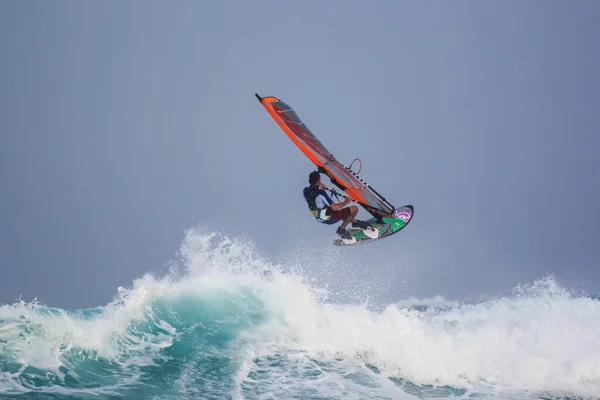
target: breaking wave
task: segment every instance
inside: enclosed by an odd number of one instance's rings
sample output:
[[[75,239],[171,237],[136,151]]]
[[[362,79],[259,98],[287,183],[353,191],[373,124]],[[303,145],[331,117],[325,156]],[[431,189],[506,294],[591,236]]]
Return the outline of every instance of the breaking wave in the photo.
[[[103,307],[74,311],[52,308],[37,302],[22,302],[0,306],[0,397],[29,398],[103,398],[108,397],[166,399],[176,398],[235,399],[328,398],[334,399],[461,398],[600,398],[600,303],[597,299],[572,295],[550,277],[512,290],[512,295],[474,304],[449,302],[440,297],[429,299],[409,299],[375,310],[363,305],[341,304],[330,299],[327,291],[305,278],[300,272],[289,272],[262,259],[248,243],[218,234],[204,234],[190,229],[181,248],[179,263],[164,278],[147,275],[135,280],[131,288],[119,288],[114,301]]]

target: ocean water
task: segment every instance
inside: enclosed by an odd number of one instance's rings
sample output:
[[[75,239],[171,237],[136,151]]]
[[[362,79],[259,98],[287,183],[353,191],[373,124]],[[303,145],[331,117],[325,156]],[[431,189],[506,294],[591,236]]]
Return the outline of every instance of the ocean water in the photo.
[[[296,272],[286,271],[264,261],[247,244],[215,234],[201,234],[190,230],[182,246],[180,264],[164,277],[142,276],[128,288],[119,288],[113,301],[105,306],[86,310],[62,310],[31,301],[0,306],[0,399],[119,399],[580,399],[600,399],[600,300],[572,295],[549,277],[513,290],[513,295],[475,303],[448,302],[443,299],[410,299],[373,309],[365,305],[341,304],[331,300],[326,291]]]

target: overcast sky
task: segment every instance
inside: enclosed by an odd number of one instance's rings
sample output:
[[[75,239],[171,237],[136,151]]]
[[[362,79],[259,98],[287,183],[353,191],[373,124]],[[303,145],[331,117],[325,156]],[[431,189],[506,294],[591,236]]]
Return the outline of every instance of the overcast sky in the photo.
[[[243,235],[255,242],[260,254],[278,263],[293,253],[323,282],[331,280],[351,294],[361,284],[392,299],[441,295],[455,300],[498,293],[553,273],[563,285],[595,292],[600,276],[600,3],[596,1],[455,1],[405,2],[396,1],[283,1],[155,2],[4,1],[0,3],[0,303],[12,303],[20,296],[58,307],[79,308],[107,304],[121,287],[147,272],[164,273],[184,238],[184,230],[194,227]],[[312,165],[281,131],[254,97],[254,93],[276,96],[288,103],[345,166],[358,156],[364,162],[361,176],[395,205],[414,204],[416,217],[406,230],[391,238],[362,248],[338,249],[331,246],[335,229],[314,222],[301,195]]]

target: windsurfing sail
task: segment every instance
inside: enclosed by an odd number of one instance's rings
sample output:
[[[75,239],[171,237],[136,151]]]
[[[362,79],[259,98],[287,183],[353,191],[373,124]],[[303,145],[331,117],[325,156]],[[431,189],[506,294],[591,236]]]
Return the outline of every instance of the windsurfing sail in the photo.
[[[342,165],[325,147],[300,119],[296,113],[289,105],[275,97],[261,97],[256,93],[255,96],[280,127],[300,149],[318,168],[319,172],[326,174],[332,182],[375,217],[379,218],[391,215],[395,208],[369,185],[349,168]]]

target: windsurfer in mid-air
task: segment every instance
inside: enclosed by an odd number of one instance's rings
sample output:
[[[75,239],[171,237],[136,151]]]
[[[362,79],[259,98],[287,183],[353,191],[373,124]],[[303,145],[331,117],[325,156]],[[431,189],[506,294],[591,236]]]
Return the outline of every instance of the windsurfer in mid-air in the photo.
[[[322,223],[329,224],[333,224],[343,220],[336,232],[342,239],[350,240],[354,239],[346,229],[347,225],[352,221],[352,226],[362,229],[373,228],[365,222],[355,219],[359,210],[357,206],[353,205],[345,207],[352,199],[347,196],[343,202],[334,203],[324,190],[328,188],[321,182],[319,172],[314,171],[309,174],[309,187],[304,188],[303,193],[309,208],[317,220]]]

